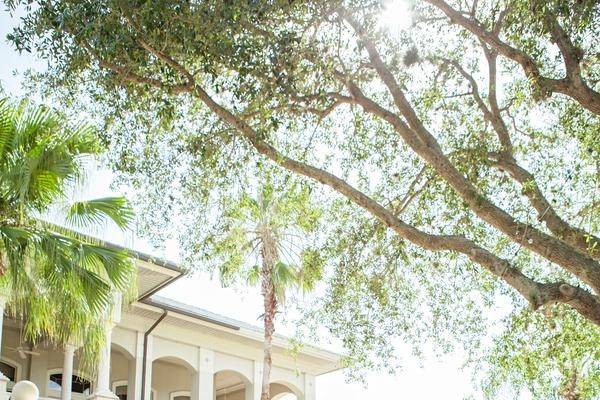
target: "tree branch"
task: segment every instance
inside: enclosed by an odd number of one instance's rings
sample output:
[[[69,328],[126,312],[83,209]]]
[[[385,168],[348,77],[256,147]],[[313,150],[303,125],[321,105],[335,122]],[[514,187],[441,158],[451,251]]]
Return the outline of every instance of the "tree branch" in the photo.
[[[491,111],[485,104],[479,92],[476,82],[472,75],[465,71],[459,63],[453,60],[446,60],[447,63],[455,67],[459,72],[469,83],[473,89],[473,95],[485,118],[490,121],[501,142],[503,150],[499,153],[491,153],[490,156],[498,168],[509,173],[511,177],[523,187],[523,192],[537,212],[539,221],[543,221],[553,234],[596,260],[600,259],[600,238],[573,226],[562,219],[556,212],[550,203],[545,197],[532,174],[517,163],[512,153],[512,145],[508,129],[503,119],[497,102],[495,84],[496,79],[495,56],[491,51],[485,50],[489,64],[490,78],[489,100]]]
[[[489,89],[490,93],[488,97],[490,104],[490,109],[485,103],[482,97],[477,84],[473,76],[466,71],[457,61],[444,59],[445,63],[453,66],[459,73],[464,78],[468,81],[472,89],[473,93],[472,93],[476,103],[482,112],[485,119],[491,123],[498,136],[501,145],[504,151],[512,151],[512,145],[511,140],[499,110],[495,94],[496,90],[496,85],[495,81],[496,77],[495,68],[490,66],[490,78]]]
[[[545,222],[550,231],[556,236],[589,255],[595,259],[600,259],[600,238],[585,231],[572,226],[560,217],[546,198],[537,184],[534,176],[528,171],[519,165],[513,157],[509,155],[496,153],[490,153],[490,157],[499,169],[508,172],[512,179],[521,184],[523,191],[538,214],[538,220]]]
[[[266,141],[247,123],[216,102],[202,87],[197,84],[192,88],[187,84],[182,86],[181,91],[175,93],[189,92],[202,102],[218,117],[237,131],[261,154],[282,167],[298,174],[315,180],[333,189],[367,211],[380,220],[402,237],[423,249],[434,251],[451,251],[461,253],[490,272],[503,280],[515,289],[529,301],[534,309],[551,302],[560,302],[568,304],[594,323],[600,325],[600,304],[596,297],[583,289],[573,290],[565,286],[569,290],[557,291],[550,287],[536,282],[522,273],[507,261],[497,256],[468,239],[461,236],[449,235],[433,235],[422,231],[404,222],[391,212],[373,199],[340,178],[324,170],[290,158],[284,155]],[[104,61],[95,56],[101,68],[107,69],[123,77],[125,81],[141,84],[146,84],[170,91],[174,90],[160,81],[135,74],[131,74],[125,69]],[[403,131],[409,131],[409,127],[394,114],[382,109],[385,117]],[[358,102],[364,107],[370,106],[366,98],[356,98],[357,94],[362,96],[355,86],[351,85],[352,99],[345,98],[340,100]],[[165,62],[170,58],[165,53],[160,56],[152,52],[158,58],[166,57]],[[96,54],[87,46],[91,55]],[[418,139],[413,134],[411,140]],[[373,107],[381,107],[373,103]],[[422,142],[417,146],[423,146]]]
[[[90,56],[97,61],[100,67],[116,74],[126,81],[135,84],[143,84],[164,90],[169,93],[178,94],[188,92],[192,89],[189,85],[170,85],[158,79],[147,77],[131,72],[126,68],[113,63],[111,63],[100,57],[86,41],[75,38],[87,51]]]
[[[461,236],[439,235],[428,234],[402,221],[390,211],[365,194],[331,173],[307,164],[292,159],[282,154],[272,146],[262,140],[259,136],[250,126],[217,103],[201,87],[196,87],[196,93],[199,99],[207,105],[217,115],[244,135],[259,153],[265,156],[281,166],[291,171],[315,180],[330,187],[346,197],[379,219],[402,237],[425,249],[435,251],[454,251],[466,255],[470,259],[505,281],[525,297],[531,304],[534,309],[550,303],[567,303],[587,318],[600,326],[600,303],[596,297],[583,289],[556,291],[553,286],[537,283],[523,274],[506,260],[500,258],[473,242]],[[568,289],[572,286],[563,286]]]
[[[407,144],[439,174],[469,206],[472,211],[483,220],[500,230],[509,238],[569,271],[592,287],[596,293],[600,293],[600,264],[588,255],[577,250],[567,243],[543,232],[531,225],[522,223],[482,195],[464,175],[460,173],[444,154],[435,138],[425,127],[404,95],[395,79],[379,55],[372,40],[365,36],[361,26],[342,10],[343,17],[353,28],[363,44],[378,74],[392,96],[395,104],[407,121],[408,125],[399,117],[365,96],[357,86],[348,79],[343,81],[350,92],[354,102],[360,105],[365,111],[383,119],[391,124]]]
[[[282,154],[271,145],[267,143],[246,123],[234,115],[224,107],[214,101],[201,87],[197,86],[195,92],[196,96],[224,121],[232,126],[246,138],[259,153],[265,156],[277,164],[291,171],[315,180],[333,189],[346,197],[379,219],[402,237],[422,248],[433,251],[454,251],[463,254],[476,263],[481,265],[489,271],[502,279],[524,296],[531,304],[534,309],[551,302],[567,302],[584,316],[600,326],[600,304],[593,295],[580,288],[577,296],[567,299],[564,295],[560,296],[553,292],[544,291],[544,286],[532,280],[510,265],[508,261],[500,258],[473,242],[461,236],[439,235],[428,234],[404,222],[376,201],[333,174],[318,168],[290,158]]]
[[[559,25],[555,24],[552,34],[564,57],[566,52],[567,56],[565,59],[567,70],[570,71],[566,78],[560,79],[549,78],[542,75],[535,60],[522,50],[517,49],[502,41],[496,33],[487,31],[478,21],[466,17],[443,0],[425,0],[446,14],[451,20],[469,31],[500,54],[520,64],[525,73],[543,92],[552,93],[561,93],[574,99],[585,108],[595,114],[600,115],[600,94],[592,89],[583,81],[579,69],[579,61],[575,62],[576,58],[571,55],[576,54],[568,50],[570,42]]]

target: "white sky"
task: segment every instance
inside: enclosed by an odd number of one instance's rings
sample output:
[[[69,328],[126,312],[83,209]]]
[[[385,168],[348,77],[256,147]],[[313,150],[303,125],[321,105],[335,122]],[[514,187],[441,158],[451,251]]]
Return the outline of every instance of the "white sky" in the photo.
[[[392,399],[443,399],[447,400],[462,399],[474,392],[470,379],[472,371],[460,369],[464,359],[456,353],[443,358],[428,357],[425,361],[416,360],[408,354],[404,358],[402,370],[394,376],[372,373],[367,374],[367,388],[357,383],[346,383],[343,372],[331,373],[317,378],[317,400],[335,399],[358,400],[381,398]],[[219,282],[205,275],[180,280],[163,290],[159,294],[254,324],[259,324],[256,318],[260,313],[261,301],[258,292],[250,289],[244,292],[238,290],[221,288]],[[17,21],[3,8],[0,13],[0,83],[7,95],[17,98],[22,94],[21,86],[22,72],[29,68],[44,68],[44,63],[27,54],[20,55],[13,50],[6,41],[6,35]],[[172,242],[166,243],[164,252],[158,253],[152,250],[144,239],[111,235],[105,239],[117,242],[176,261],[178,256],[177,244]],[[100,165],[96,165],[90,181],[94,183],[83,195],[91,197],[113,194],[109,187],[113,175]],[[396,19],[387,17],[386,24],[392,23]]]

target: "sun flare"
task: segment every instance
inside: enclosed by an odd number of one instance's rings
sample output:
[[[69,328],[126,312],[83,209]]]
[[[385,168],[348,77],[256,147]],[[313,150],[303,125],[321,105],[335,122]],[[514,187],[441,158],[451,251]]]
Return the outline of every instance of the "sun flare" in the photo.
[[[401,31],[409,28],[412,22],[410,6],[408,0],[383,0],[382,12],[380,16],[379,21],[381,28],[393,31]]]

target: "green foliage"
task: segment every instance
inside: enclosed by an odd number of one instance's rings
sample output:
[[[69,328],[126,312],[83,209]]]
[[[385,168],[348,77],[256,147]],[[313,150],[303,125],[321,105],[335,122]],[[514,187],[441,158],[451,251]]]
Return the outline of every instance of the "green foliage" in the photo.
[[[554,307],[546,316],[524,312],[518,313],[509,317],[507,330],[495,340],[495,347],[487,355],[493,371],[485,382],[484,389],[489,398],[496,398],[497,390],[507,384],[518,390],[527,389],[533,394],[534,398],[559,398],[564,395],[565,390],[569,390],[583,399],[594,399],[600,395],[600,357],[598,345],[600,338],[600,334],[596,328],[573,312],[562,307]]]
[[[0,103],[0,244],[1,270],[0,282],[3,292],[9,297],[8,308],[11,314],[23,323],[24,338],[33,342],[47,338],[61,345],[67,343],[80,343],[84,345],[82,368],[92,371],[95,366],[93,362],[103,342],[104,325],[108,308],[112,307],[115,291],[132,294],[135,269],[126,251],[108,248],[91,239],[67,229],[43,221],[40,217],[54,206],[67,200],[65,195],[69,187],[85,177],[83,169],[85,157],[96,155],[101,149],[90,126],[79,125],[72,128],[60,114],[45,107],[34,107],[24,102],[14,105],[3,99]],[[110,221],[122,228],[127,227],[132,215],[131,208],[122,197],[77,202],[67,206],[66,221],[82,229]]]
[[[260,254],[264,246],[262,233],[267,231],[274,237],[280,258],[274,265],[271,277],[274,285],[278,301],[283,304],[287,290],[294,287],[308,292],[313,289],[322,276],[323,259],[318,251],[308,245],[306,234],[312,234],[317,226],[321,211],[312,203],[309,190],[306,186],[285,183],[274,183],[270,180],[258,188],[258,196],[252,196],[245,192],[236,199],[223,199],[222,217],[218,218],[220,225],[212,230],[206,241],[205,263],[216,267],[223,283],[227,285],[241,282],[255,285],[261,282]]]
[[[71,205],[67,213],[66,217],[69,224],[77,226],[91,226],[95,224],[102,224],[108,216],[119,228],[124,229],[128,227],[132,221],[133,217],[133,211],[126,201],[123,197],[107,197],[103,198],[75,202]]]
[[[199,267],[206,262],[221,271],[225,281],[258,282],[260,269],[247,259],[254,246],[244,221],[255,221],[264,210],[257,198],[244,195],[265,172],[267,161],[255,152],[250,142],[201,103],[192,92],[179,95],[177,90],[187,78],[144,48],[141,39],[177,61],[216,100],[254,129],[260,138],[287,156],[335,174],[412,226],[432,234],[467,237],[539,282],[565,281],[584,288],[583,282],[479,219],[461,196],[414,152],[389,124],[354,104],[338,104],[328,95],[333,92],[352,97],[338,74],[347,75],[369,98],[395,115],[399,113],[365,52],[365,44],[337,13],[344,6],[376,45],[383,61],[446,156],[477,190],[478,206],[486,198],[521,223],[549,232],[525,196],[531,187],[521,188],[507,173],[496,168],[489,155],[502,149],[489,120],[474,101],[472,85],[445,60],[457,62],[474,78],[484,102],[490,101],[489,69],[478,40],[424,1],[412,4],[412,26],[403,32],[380,26],[381,1],[369,0],[184,2],[173,0],[126,4],[120,1],[38,0],[10,38],[18,49],[34,51],[52,65],[48,73],[31,79],[65,103],[97,111],[115,168],[139,194],[136,200],[145,219],[144,231],[152,237],[164,237],[167,224],[183,245],[187,264]],[[543,350],[552,341],[540,315],[527,309],[524,299],[466,257],[451,253],[432,253],[409,244],[346,197],[319,190],[316,183],[302,182],[323,211],[315,233],[321,246],[318,253],[310,251],[294,258],[307,266],[304,276],[319,277],[322,262],[327,291],[310,312],[315,326],[326,328],[347,345],[349,366],[391,368],[397,341],[413,344],[417,354],[424,342],[433,341],[442,352],[462,346],[482,370],[501,375],[509,369],[514,387],[526,386],[540,394],[536,381],[555,393],[566,373],[556,353]],[[498,57],[498,104],[511,136],[515,159],[529,170],[559,216],[579,228],[597,234],[600,223],[598,159],[599,118],[565,95],[550,93],[512,61]],[[557,18],[582,54],[581,72],[584,82],[597,92],[600,79],[599,7],[595,1],[505,1],[478,1],[473,17],[490,31],[505,9],[500,38],[530,55],[545,77],[563,78],[565,65],[549,33],[549,15]],[[572,314],[562,312],[553,317],[560,335],[569,335],[568,329],[596,334],[598,328],[570,320]],[[560,343],[567,353],[598,354],[593,342],[568,340]],[[286,211],[278,224],[309,228],[318,221],[308,213],[304,219]],[[467,16],[474,2],[450,1]],[[531,347],[502,345],[522,337],[530,338]],[[524,357],[539,357],[542,367],[532,372]],[[122,73],[121,69],[148,79],[141,83]],[[260,195],[267,199],[280,193],[271,188]],[[593,398],[595,391],[581,388],[583,395]],[[480,357],[481,347],[490,350],[489,357]],[[221,199],[237,199],[227,205]]]

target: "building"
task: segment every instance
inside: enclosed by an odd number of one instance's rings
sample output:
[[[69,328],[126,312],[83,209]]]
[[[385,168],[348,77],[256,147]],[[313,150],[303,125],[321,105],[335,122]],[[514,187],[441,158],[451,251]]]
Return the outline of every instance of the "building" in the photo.
[[[93,381],[78,370],[78,349],[74,344],[59,349],[43,343],[30,350],[20,342],[19,326],[12,319],[2,318],[0,370],[4,376],[0,381],[0,395],[6,399],[15,381],[30,380],[38,386],[41,398],[68,400],[256,400],[260,399],[263,350],[262,346],[263,334],[261,329],[245,323],[157,296],[155,293],[183,275],[183,271],[172,263],[136,252],[136,264],[138,268],[138,301],[117,308],[107,325],[107,346],[100,358],[97,376]],[[338,369],[339,355],[322,349],[306,346],[294,357],[286,349],[289,345],[286,338],[274,337],[271,397],[276,400],[294,394],[298,400],[315,400],[315,376]],[[2,302],[0,312],[3,316],[4,306]]]

